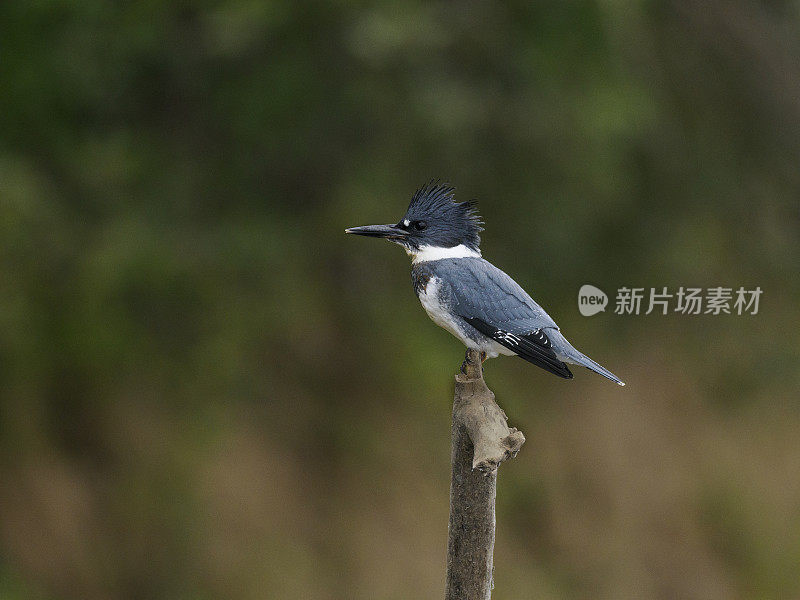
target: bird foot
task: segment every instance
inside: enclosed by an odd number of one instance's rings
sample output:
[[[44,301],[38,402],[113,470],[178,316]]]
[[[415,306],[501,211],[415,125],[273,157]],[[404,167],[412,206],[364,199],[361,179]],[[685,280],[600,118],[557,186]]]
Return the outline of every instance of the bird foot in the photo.
[[[475,377],[480,378],[482,375],[482,364],[486,358],[486,352],[481,352],[476,355],[474,353],[471,358],[470,352],[476,352],[467,348],[464,361],[461,366],[461,373],[470,377]],[[475,358],[477,358],[480,357],[480,362],[474,362]]]

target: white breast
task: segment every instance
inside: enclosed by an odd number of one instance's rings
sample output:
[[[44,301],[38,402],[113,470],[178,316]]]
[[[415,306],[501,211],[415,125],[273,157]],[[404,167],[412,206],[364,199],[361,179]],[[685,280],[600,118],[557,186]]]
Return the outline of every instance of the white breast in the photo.
[[[459,325],[442,304],[439,298],[439,294],[440,280],[435,277],[431,277],[424,290],[419,296],[421,302],[423,307],[431,319],[438,325],[449,331],[458,338],[467,344],[467,341]]]
[[[514,355],[509,349],[488,338],[481,342],[477,342],[465,335],[460,322],[453,318],[448,310],[442,303],[439,298],[440,280],[436,277],[431,277],[422,293],[420,293],[419,298],[423,307],[433,322],[451,333],[469,348],[476,349],[487,353],[487,357],[495,357],[499,354]]]

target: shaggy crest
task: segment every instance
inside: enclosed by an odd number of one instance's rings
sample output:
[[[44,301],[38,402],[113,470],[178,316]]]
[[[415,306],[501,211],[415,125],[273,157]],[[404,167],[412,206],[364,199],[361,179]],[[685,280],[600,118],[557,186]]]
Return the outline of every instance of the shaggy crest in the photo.
[[[430,241],[445,248],[464,244],[475,250],[479,248],[482,221],[474,201],[457,202],[454,197],[455,188],[447,183],[432,180],[415,192],[404,218],[412,222],[424,221],[431,226],[427,236]]]

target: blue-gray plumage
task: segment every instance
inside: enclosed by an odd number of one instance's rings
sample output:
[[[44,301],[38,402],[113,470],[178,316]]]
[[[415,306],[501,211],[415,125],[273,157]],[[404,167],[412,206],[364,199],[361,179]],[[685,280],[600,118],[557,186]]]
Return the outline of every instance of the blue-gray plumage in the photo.
[[[385,238],[404,247],[412,257],[412,278],[414,289],[426,311],[434,322],[452,333],[469,348],[479,350],[487,356],[516,355],[561,377],[573,378],[566,363],[584,366],[621,385],[625,384],[612,373],[574,348],[561,333],[556,323],[511,277],[481,257],[479,248],[481,224],[473,203],[457,202],[453,199],[454,188],[448,185],[432,182],[416,192],[405,216],[398,224],[348,228],[346,233]]]

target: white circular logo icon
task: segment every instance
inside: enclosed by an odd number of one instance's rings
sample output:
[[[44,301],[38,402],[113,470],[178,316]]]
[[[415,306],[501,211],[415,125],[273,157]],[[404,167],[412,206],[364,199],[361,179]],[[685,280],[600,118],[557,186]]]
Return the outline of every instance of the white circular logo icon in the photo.
[[[578,295],[578,306],[580,313],[584,316],[591,316],[605,310],[608,303],[608,297],[603,291],[593,285],[585,284],[580,289]]]

